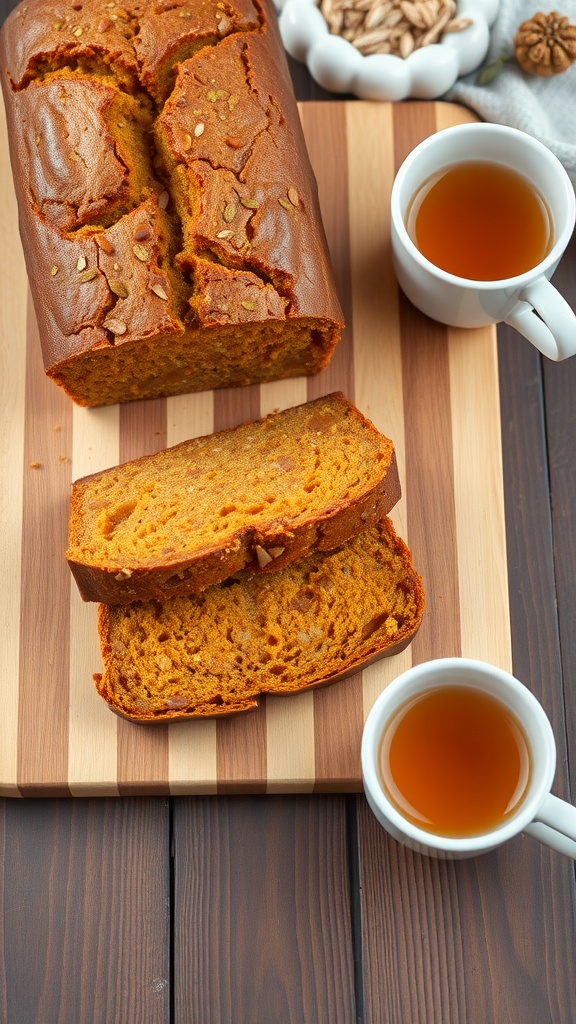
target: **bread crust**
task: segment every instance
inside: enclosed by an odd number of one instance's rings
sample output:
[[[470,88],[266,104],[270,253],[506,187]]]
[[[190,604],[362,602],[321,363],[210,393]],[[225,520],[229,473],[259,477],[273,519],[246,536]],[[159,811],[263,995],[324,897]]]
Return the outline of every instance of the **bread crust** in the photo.
[[[79,404],[89,406],[258,382],[320,371],[329,362],[343,323],[319,207],[316,183],[308,158],[285,55],[270,0],[236,0],[224,8],[215,0],[133,1],[114,11],[102,0],[85,0],[80,11],[43,0],[28,0],[9,15],[0,34],[0,60],[22,241],[39,328],[46,373]]]
[[[197,593],[249,566],[260,572],[273,572],[315,550],[331,550],[382,519],[399,500],[401,491],[394,446],[339,392],[292,409],[203,439],[184,442],[158,455],[146,456],[118,468],[82,478],[74,483],[71,495],[67,560],[84,600],[124,605],[136,600]],[[280,516],[275,504],[268,519],[262,515],[254,526],[249,515],[235,528],[218,537],[218,541],[187,553],[183,536],[181,550],[161,560],[156,558],[143,565],[132,557],[128,539],[123,550],[113,558],[107,554],[108,564],[102,564],[86,550],[86,537],[97,544],[98,522],[87,527],[95,486],[120,472],[122,498],[128,503],[136,498],[144,477],[154,480],[161,474],[160,460],[176,461],[182,456],[192,464],[198,456],[198,443],[212,470],[227,439],[234,442],[240,430],[256,437],[280,430],[290,421],[289,436],[279,453],[283,459],[303,442],[293,431],[310,432],[318,449],[319,472],[324,474],[322,444],[332,443],[331,428],[337,429],[339,439],[359,437],[372,453],[372,464],[364,467],[359,460],[353,472],[363,479],[344,498],[338,489],[338,481],[327,480],[326,498],[321,508],[306,513],[307,494],[295,460],[291,469],[298,479],[292,512],[287,504]],[[220,505],[234,503],[236,493],[231,479],[226,481],[226,493],[213,492],[207,522],[218,522]],[[255,471],[253,449],[249,448],[239,453],[237,470],[240,481]],[[266,477],[254,493],[254,502],[258,502],[271,487]],[[279,469],[277,487],[291,475]],[[137,474],[138,485],[131,484]]]

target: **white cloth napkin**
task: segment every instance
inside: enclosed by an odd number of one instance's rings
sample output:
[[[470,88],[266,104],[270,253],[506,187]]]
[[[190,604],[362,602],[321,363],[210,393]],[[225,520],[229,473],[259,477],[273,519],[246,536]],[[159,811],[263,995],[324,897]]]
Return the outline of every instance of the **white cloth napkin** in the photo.
[[[513,61],[503,65],[492,82],[484,87],[476,84],[479,69],[458,81],[443,98],[460,103],[472,109],[485,120],[518,128],[534,136],[554,152],[566,169],[576,190],[576,62],[563,73],[549,78],[542,78],[526,74]],[[547,14],[554,10],[568,17],[572,24],[576,24],[576,0],[559,0],[557,5],[540,7],[539,0],[501,0],[498,16],[492,27],[489,51],[482,67],[488,66],[503,54],[513,55],[514,47],[513,40],[519,25],[539,11]]]

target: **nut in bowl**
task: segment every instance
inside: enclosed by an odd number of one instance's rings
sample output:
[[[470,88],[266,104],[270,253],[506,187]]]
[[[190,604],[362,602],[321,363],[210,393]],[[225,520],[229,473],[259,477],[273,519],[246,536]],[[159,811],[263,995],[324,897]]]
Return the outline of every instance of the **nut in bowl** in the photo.
[[[314,80],[325,89],[337,93],[349,93],[366,100],[394,101],[409,98],[431,99],[441,96],[451,88],[458,78],[475,70],[485,58],[489,46],[490,30],[498,11],[498,0],[369,0],[285,0],[280,16],[280,29],[285,48],[292,57],[306,64]]]

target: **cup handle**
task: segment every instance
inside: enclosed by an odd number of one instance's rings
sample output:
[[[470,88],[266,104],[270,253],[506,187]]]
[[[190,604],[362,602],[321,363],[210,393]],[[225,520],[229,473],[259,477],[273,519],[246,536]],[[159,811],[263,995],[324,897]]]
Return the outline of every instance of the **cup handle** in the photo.
[[[536,819],[524,829],[525,833],[532,836],[553,849],[571,858],[576,860],[576,807],[549,793],[545,798],[537,814]]]
[[[576,314],[557,290],[546,278],[541,277],[521,291],[517,304],[505,319],[506,323],[515,328],[543,354],[554,361],[560,361],[576,354]]]

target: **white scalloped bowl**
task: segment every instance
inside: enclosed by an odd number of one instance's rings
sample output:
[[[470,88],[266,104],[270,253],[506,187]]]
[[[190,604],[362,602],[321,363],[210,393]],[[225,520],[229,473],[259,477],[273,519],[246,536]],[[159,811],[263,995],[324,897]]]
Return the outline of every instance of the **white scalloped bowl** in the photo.
[[[280,30],[285,48],[292,57],[306,64],[312,77],[320,86],[334,93],[349,93],[362,99],[394,101],[408,98],[433,99],[441,96],[451,88],[458,78],[475,70],[485,58],[489,45],[490,29],[498,12],[499,0],[459,0],[456,17],[470,18],[473,24],[458,32],[447,33],[440,42],[417,49],[406,58],[388,54],[363,55],[341,36],[331,34],[318,6],[318,0],[284,0],[279,18]]]

